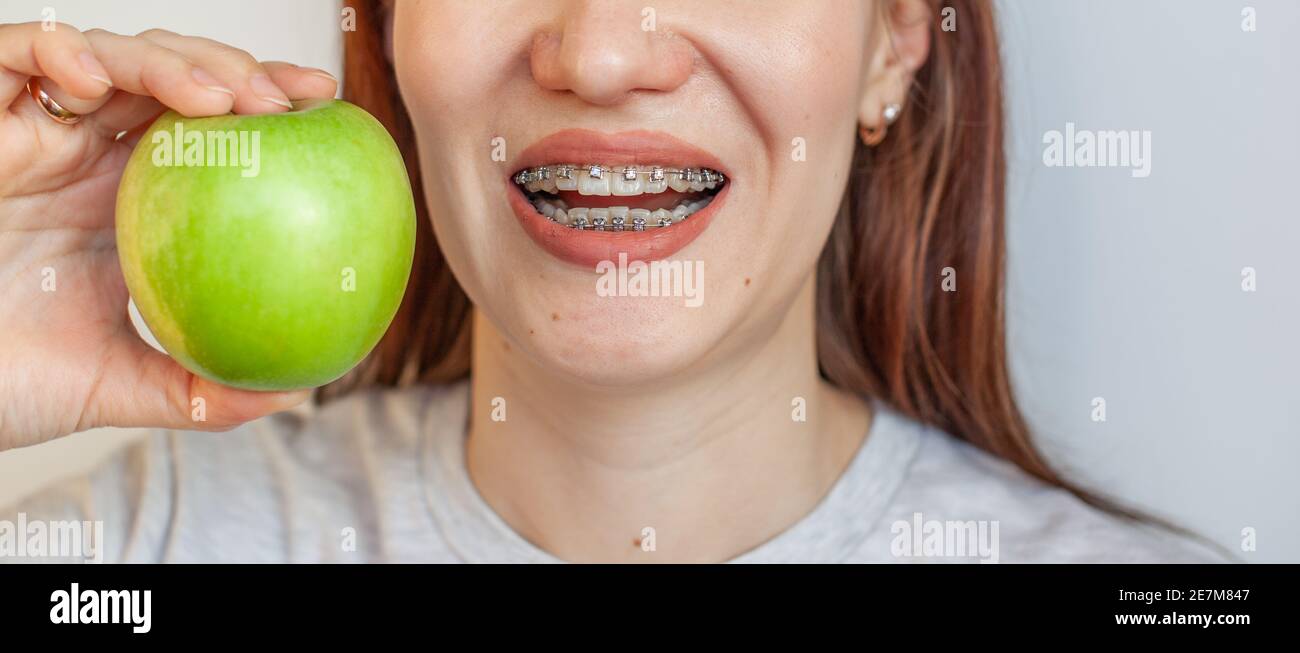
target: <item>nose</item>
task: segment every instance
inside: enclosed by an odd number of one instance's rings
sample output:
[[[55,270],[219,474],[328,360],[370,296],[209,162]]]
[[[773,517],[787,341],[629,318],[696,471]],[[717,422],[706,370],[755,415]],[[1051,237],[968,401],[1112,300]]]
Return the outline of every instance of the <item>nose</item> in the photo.
[[[532,75],[539,85],[549,90],[570,92],[587,102],[598,105],[615,105],[625,100],[634,91],[671,91],[682,85],[691,75],[693,64],[693,47],[683,38],[659,29],[652,8],[641,9],[639,3],[586,0],[563,4],[563,13],[555,26],[535,36],[530,58]]]

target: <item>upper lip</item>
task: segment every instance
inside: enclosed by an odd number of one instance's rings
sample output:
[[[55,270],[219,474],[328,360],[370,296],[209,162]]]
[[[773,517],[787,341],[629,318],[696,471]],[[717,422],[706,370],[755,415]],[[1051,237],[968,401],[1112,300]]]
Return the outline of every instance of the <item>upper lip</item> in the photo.
[[[555,164],[650,165],[710,168],[730,177],[730,171],[711,153],[664,132],[640,130],[606,133],[585,129],[567,129],[550,134],[523,150],[512,163],[510,175],[526,168]]]

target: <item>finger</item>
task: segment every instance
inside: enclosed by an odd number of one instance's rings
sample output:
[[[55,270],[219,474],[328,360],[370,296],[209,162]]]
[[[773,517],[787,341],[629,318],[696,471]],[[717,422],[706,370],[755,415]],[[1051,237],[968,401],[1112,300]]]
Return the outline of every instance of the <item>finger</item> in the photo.
[[[83,99],[64,89],[52,78],[38,78],[41,90],[63,108],[74,113],[85,116],[90,114],[97,110],[118,94],[111,92],[107,92],[95,99]]]
[[[29,77],[44,77],[52,79],[66,95],[64,99],[78,98],[88,101],[108,94],[113,84],[111,74],[97,57],[86,36],[72,26],[60,23],[54,24],[52,30],[44,30],[41,22],[0,25],[0,109],[7,109],[23,91]]]
[[[135,132],[137,128],[149,123],[163,111],[164,107],[153,98],[126,93],[118,93],[104,106],[88,117],[87,123],[96,125],[106,137],[113,138],[122,132]],[[285,62],[262,62],[263,66],[274,82],[293,100],[334,97],[337,91],[337,79],[329,73],[319,69],[299,67]],[[133,146],[140,133],[134,133],[134,138],[121,139]]]
[[[324,70],[300,67],[290,63],[275,61],[266,61],[261,64],[267,71],[271,78],[288,96],[292,100],[335,97],[339,82],[334,76]]]
[[[117,88],[134,94],[150,96],[187,117],[218,115],[229,113],[234,101],[234,92],[214,77],[212,73],[193,63],[181,54],[144,39],[124,36],[98,29],[86,31],[85,35],[100,60],[108,70]]]
[[[84,122],[93,127],[107,138],[116,138],[119,133],[132,131],[148,124],[167,109],[159,101],[152,97],[123,92],[115,94],[103,107],[87,116]]]
[[[281,112],[292,108],[289,97],[271,78],[266,69],[251,55],[244,51],[210,39],[178,35],[168,31],[155,29],[140,33],[139,37],[178,52],[210,72],[226,86],[234,91],[236,96],[234,107],[235,113],[246,114]]]
[[[290,408],[311,397],[311,390],[287,392],[262,392],[242,390],[224,386],[190,373],[169,357],[151,348],[132,332],[122,332],[105,364],[101,378],[78,430],[100,426],[149,427],[211,431],[227,430],[254,419]]]

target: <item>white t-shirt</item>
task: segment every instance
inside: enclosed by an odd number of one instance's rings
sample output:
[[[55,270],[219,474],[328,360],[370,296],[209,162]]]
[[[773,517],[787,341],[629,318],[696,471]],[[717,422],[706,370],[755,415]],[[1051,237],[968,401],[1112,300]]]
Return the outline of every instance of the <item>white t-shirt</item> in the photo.
[[[467,472],[464,453],[469,397],[467,382],[450,385],[360,391],[320,407],[308,405],[218,434],[158,430],[114,455],[89,475],[39,493],[0,515],[8,520],[21,511],[25,520],[102,520],[105,561],[146,562],[559,562],[517,534],[480,497]],[[878,404],[870,433],[840,479],[813,510],[787,530],[732,561],[745,562],[1223,562],[1228,558],[1192,541],[1097,511],[1063,490],[1043,484],[1012,466],[941,432],[929,429]]]

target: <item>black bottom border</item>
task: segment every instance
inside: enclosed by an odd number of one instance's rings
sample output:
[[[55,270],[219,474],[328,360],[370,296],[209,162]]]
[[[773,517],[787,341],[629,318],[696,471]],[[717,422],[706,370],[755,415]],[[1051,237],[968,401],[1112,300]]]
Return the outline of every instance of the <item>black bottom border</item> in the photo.
[[[1298,620],[1294,590],[1300,577],[1295,565],[1044,565],[648,566],[240,565],[4,565],[0,567],[0,620],[9,631],[64,639],[193,641],[197,634],[205,644],[261,632],[323,639],[378,632],[438,638],[430,629],[460,630],[477,621],[495,626],[465,631],[492,639],[524,635],[532,643],[579,634],[592,626],[625,626],[645,636],[676,629],[725,628],[729,635],[765,637],[776,631],[808,635],[844,628],[903,628],[933,636],[980,632],[982,637],[1050,629],[1178,639],[1216,635],[1233,638],[1293,631]],[[74,582],[80,610],[107,591],[150,591],[149,633],[134,633],[132,623],[52,623],[60,602],[71,608]],[[1217,619],[1208,626],[1188,622],[1192,617]],[[1118,623],[1149,618],[1137,615],[1155,615],[1156,623]],[[610,643],[636,646],[634,638]]]

